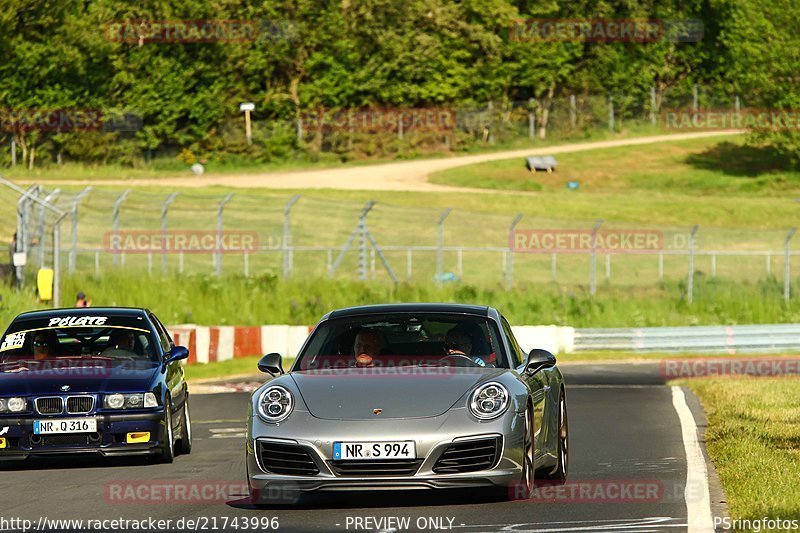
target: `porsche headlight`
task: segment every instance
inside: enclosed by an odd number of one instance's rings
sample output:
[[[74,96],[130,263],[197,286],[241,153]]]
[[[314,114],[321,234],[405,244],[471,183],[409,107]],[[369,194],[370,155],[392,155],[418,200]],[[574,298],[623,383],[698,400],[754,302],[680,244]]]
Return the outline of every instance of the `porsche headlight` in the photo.
[[[283,421],[291,414],[293,407],[293,398],[290,392],[285,388],[278,386],[273,386],[268,388],[259,396],[258,407],[259,416],[265,421],[275,423]]]
[[[482,420],[486,420],[495,418],[503,414],[509,405],[509,394],[507,389],[501,384],[497,382],[490,382],[480,386],[474,390],[470,398],[469,405],[470,410],[475,417]]]
[[[157,407],[158,404],[154,394],[151,392],[146,393],[124,394],[113,394],[104,396],[104,407],[110,409],[135,409]]]

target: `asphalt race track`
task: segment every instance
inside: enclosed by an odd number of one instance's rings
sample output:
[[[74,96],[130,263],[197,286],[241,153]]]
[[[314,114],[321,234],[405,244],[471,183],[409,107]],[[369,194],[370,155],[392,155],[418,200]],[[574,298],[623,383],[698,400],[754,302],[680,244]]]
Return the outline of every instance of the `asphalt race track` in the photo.
[[[178,456],[172,465],[151,464],[145,459],[80,458],[36,460],[3,465],[0,470],[1,517],[32,520],[38,526],[40,519],[172,519],[173,528],[195,518],[194,530],[235,530],[229,517],[237,517],[238,530],[252,529],[256,519],[261,530],[268,519],[277,517],[278,531],[363,531],[448,530],[464,533],[491,531],[686,531],[687,510],[684,498],[687,463],[678,414],[673,406],[671,389],[663,384],[656,364],[573,364],[561,366],[567,380],[571,439],[570,484],[560,491],[543,486],[533,500],[504,502],[474,493],[349,493],[308,498],[299,506],[260,510],[249,505],[244,489],[244,422],[248,393],[192,394],[194,449],[190,456]]]

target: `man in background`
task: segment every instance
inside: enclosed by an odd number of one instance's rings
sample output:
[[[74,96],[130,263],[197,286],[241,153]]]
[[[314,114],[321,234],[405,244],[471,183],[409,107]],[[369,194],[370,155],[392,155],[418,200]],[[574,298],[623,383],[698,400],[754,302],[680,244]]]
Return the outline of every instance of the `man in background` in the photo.
[[[77,295],[75,307],[82,308],[91,306],[91,300],[87,300],[85,293],[79,291]]]

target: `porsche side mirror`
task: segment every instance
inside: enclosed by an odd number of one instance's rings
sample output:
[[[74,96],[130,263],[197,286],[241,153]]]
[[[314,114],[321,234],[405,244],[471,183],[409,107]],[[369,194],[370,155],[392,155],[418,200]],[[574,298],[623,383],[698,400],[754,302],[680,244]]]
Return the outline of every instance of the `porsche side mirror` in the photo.
[[[547,350],[539,349],[533,349],[528,355],[525,371],[528,375],[533,375],[543,369],[555,366],[556,362],[555,356]]]
[[[284,374],[284,371],[282,367],[282,358],[280,354],[275,352],[264,355],[257,364],[258,369],[262,372],[272,374],[270,375],[280,374]]]
[[[174,346],[167,354],[166,359],[166,363],[186,359],[189,357],[189,352],[187,348],[183,346]]]

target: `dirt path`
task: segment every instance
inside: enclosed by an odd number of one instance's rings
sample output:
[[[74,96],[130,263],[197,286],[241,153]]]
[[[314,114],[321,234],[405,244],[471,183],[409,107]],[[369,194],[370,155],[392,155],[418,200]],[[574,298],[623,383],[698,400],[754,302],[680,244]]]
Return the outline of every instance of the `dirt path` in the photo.
[[[428,175],[433,172],[476,163],[536,155],[550,155],[623,146],[630,146],[741,133],[740,129],[653,136],[616,140],[563,145],[436,159],[421,160],[342,168],[248,174],[213,174],[201,176],[122,180],[58,180],[59,184],[123,185],[131,186],[150,185],[185,187],[198,187],[215,185],[248,188],[380,190],[393,190],[429,192],[486,192],[479,189],[439,185],[428,182]]]

